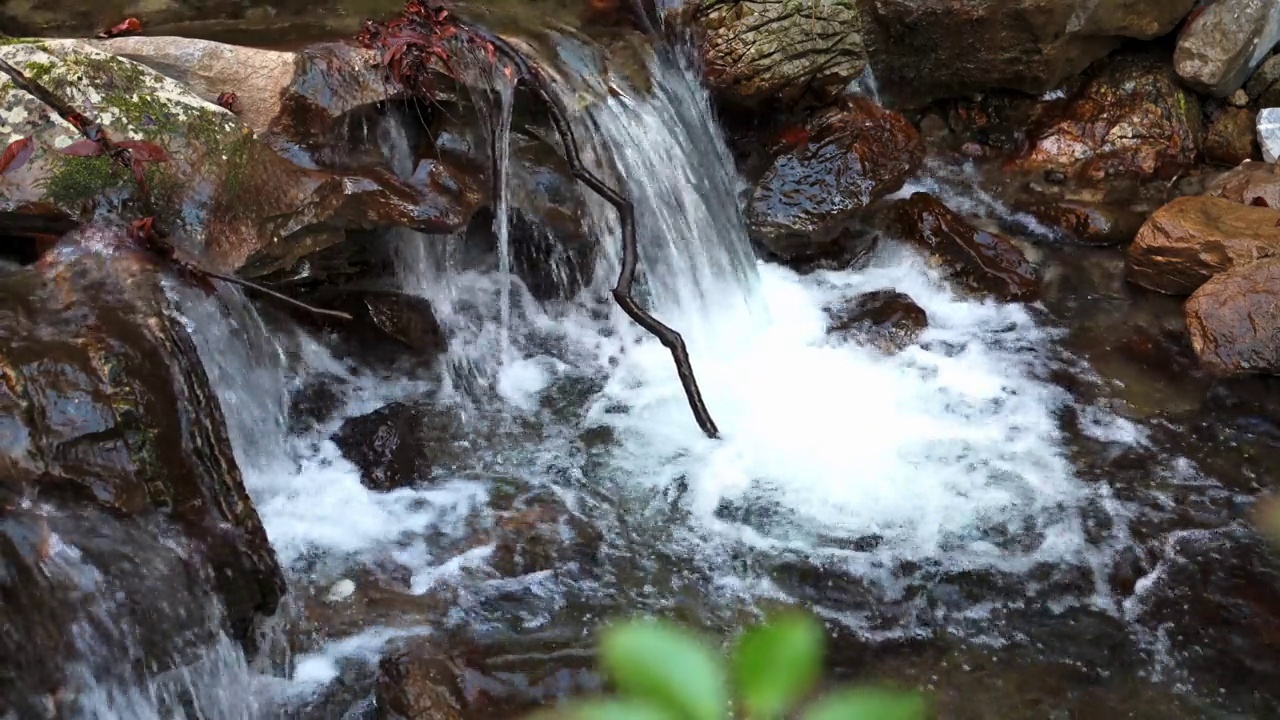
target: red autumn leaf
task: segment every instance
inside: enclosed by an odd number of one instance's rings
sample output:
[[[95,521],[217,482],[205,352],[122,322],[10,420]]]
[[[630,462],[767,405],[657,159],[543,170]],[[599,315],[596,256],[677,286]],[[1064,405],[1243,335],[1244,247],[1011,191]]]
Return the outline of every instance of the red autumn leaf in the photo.
[[[230,91],[224,91],[217,96],[216,104],[221,107],[230,111],[235,114],[240,114],[242,107],[237,94]]]
[[[63,154],[80,157],[91,157],[100,155],[104,152],[101,145],[93,140],[83,139],[72,143],[58,151]]]
[[[1256,196],[1248,203],[1252,206],[1261,207],[1270,207],[1269,204],[1265,198],[1261,196]]]
[[[115,143],[118,147],[129,150],[133,159],[137,162],[143,163],[156,162],[166,162],[170,159],[164,148],[152,142],[137,140],[128,140]]]
[[[5,149],[0,157],[0,175],[6,174],[11,171],[16,170],[26,163],[30,158],[34,150],[34,143],[32,137],[24,137],[11,142]]]
[[[142,33],[142,26],[139,20],[135,18],[129,18],[114,26],[97,34],[97,38],[106,39]]]

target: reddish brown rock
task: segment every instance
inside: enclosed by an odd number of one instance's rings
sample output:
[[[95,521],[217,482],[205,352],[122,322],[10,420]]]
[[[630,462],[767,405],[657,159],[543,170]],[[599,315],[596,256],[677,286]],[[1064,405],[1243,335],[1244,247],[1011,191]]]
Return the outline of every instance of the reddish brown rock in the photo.
[[[1256,133],[1256,114],[1248,109],[1232,107],[1225,110],[1210,126],[1206,135],[1204,145],[1204,157],[1209,162],[1234,167],[1257,156],[1259,152]]]
[[[1054,170],[1096,181],[1108,177],[1171,178],[1196,164],[1201,140],[1200,104],[1196,96],[1181,87],[1166,58],[1146,53],[1120,56],[1110,61],[1074,94],[1060,115],[1032,132],[1030,147],[1018,163],[1027,169]]]
[[[841,306],[827,309],[831,322],[828,328],[829,334],[869,345],[887,354],[897,353],[915,342],[928,326],[928,315],[909,295],[889,289],[870,292],[853,298]]]
[[[1280,165],[1251,160],[1222,175],[1211,183],[1205,190],[1205,195],[1222,198],[1236,203],[1280,209]]]
[[[902,238],[923,246],[942,261],[962,280],[973,289],[1009,300],[1028,300],[1039,290],[1038,272],[1019,247],[1009,238],[977,228],[928,193],[919,192],[895,204],[895,219]]]
[[[1263,374],[1280,374],[1280,256],[1238,266],[1213,278],[1200,287],[1185,304],[1184,311],[1192,344],[1203,366],[1218,375]]]
[[[461,696],[461,677],[464,669],[448,657],[434,650],[426,638],[417,638],[410,641],[405,648],[383,659],[380,663],[375,689],[376,716],[380,720],[415,720],[419,718],[430,718],[434,720],[462,720],[465,716],[463,709],[465,701]]]
[[[1144,225],[1127,251],[1127,276],[1131,282],[1152,290],[1174,295],[1189,295],[1215,275],[1237,265],[1280,254],[1280,210],[1242,205],[1219,198],[1192,196],[1177,199],[1156,211]]]
[[[788,138],[756,185],[748,207],[748,218],[753,237],[783,261],[803,261],[827,255],[840,247],[840,235],[848,233],[851,223],[870,202],[898,190],[923,159],[923,144],[918,132],[905,117],[859,97],[843,109],[831,109],[811,119],[804,128],[784,135]]]
[[[1103,247],[1118,245],[1132,240],[1145,220],[1145,215],[1125,206],[1067,200],[1058,202],[1045,201],[1023,205],[1019,209],[1028,213],[1047,226],[1060,230],[1071,240],[1088,246]]]

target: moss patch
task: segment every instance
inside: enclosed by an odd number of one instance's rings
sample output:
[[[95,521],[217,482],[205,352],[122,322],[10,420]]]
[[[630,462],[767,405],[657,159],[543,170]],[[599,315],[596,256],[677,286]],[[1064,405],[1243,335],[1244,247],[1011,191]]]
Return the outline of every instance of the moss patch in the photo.
[[[107,195],[131,186],[133,182],[131,177],[108,156],[82,157],[55,155],[52,173],[43,183],[41,188],[47,200],[65,209],[78,209]]]

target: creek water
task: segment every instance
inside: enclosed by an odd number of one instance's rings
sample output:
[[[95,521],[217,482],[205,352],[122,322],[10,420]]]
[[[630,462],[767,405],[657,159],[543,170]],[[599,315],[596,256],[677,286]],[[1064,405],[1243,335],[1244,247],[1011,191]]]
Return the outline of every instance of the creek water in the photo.
[[[307,616],[313,631],[289,641],[294,653],[273,678],[219,642],[185,707],[190,718],[255,718],[295,711],[363,672],[393,643],[417,635],[437,637],[442,646],[534,657],[555,671],[554,649],[586,649],[598,622],[636,612],[664,614],[716,632],[730,632],[768,607],[799,604],[829,620],[837,673],[919,684],[952,693],[953,717],[1061,717],[1081,697],[1101,693],[1102,717],[1205,717],[1221,708],[1257,711],[1271,701],[1190,662],[1176,606],[1188,559],[1254,545],[1239,521],[1243,489],[1213,472],[1234,462],[1232,479],[1266,474],[1266,463],[1242,449],[1268,447],[1266,434],[1238,434],[1213,451],[1192,451],[1192,425],[1132,411],[1133,388],[1099,372],[1107,348],[1080,339],[1129,297],[1104,281],[1033,307],[973,299],[956,290],[924,256],[889,240],[864,270],[802,274],[755,259],[741,212],[739,180],[697,72],[678,52],[650,58],[651,91],[606,93],[577,117],[587,163],[618,184],[636,205],[644,305],[683,336],[722,439],[707,440],[692,419],[667,351],[612,304],[608,292],[618,268],[618,220],[610,205],[589,199],[589,226],[602,251],[593,281],[570,302],[537,302],[504,259],[495,271],[467,269],[456,262],[465,238],[392,232],[400,290],[430,299],[450,340],[448,353],[431,373],[388,375],[336,359],[315,336],[264,318],[240,293],[225,289],[216,300],[174,289],[225,411],[235,452],[273,545],[289,574],[294,612]],[[426,403],[444,425],[431,482],[387,492],[369,490],[330,437],[343,422],[396,401]],[[929,327],[917,344],[894,356],[827,336],[827,310],[861,293],[888,287],[907,293],[928,313]],[[928,188],[958,209],[1035,234],[1041,231],[977,188],[971,173],[934,167],[903,191]],[[553,512],[549,558],[514,557],[503,539],[511,513],[540,508]],[[150,692],[100,696],[84,717],[169,717],[141,707],[182,711]],[[297,422],[296,396],[319,385],[334,394],[338,410],[315,422]],[[493,110],[503,167],[511,114],[509,88]],[[405,134],[384,137],[391,166],[404,166]],[[230,702],[226,679],[254,689]],[[368,710],[367,700],[353,699],[350,718]]]

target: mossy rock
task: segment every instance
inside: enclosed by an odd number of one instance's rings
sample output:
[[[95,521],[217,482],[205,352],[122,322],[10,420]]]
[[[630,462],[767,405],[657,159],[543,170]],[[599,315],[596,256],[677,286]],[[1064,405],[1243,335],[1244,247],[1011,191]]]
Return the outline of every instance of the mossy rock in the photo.
[[[239,178],[256,144],[251,133],[232,113],[200,98],[184,86],[140,64],[99,51],[79,40],[57,40],[0,46],[0,55],[78,110],[87,112],[100,122],[113,141],[146,140],[164,148],[171,160],[147,165],[151,207],[144,203],[132,174],[106,157],[75,157],[59,151],[82,138],[78,131],[39,101],[16,87],[7,77],[0,81],[0,142],[9,143],[23,137],[33,137],[36,146],[29,163],[5,177],[0,204],[8,208],[38,202],[51,204],[72,217],[84,217],[98,207],[131,208],[133,215],[154,214],[168,227],[180,229],[185,249],[196,255],[204,255],[206,239],[200,222],[215,204],[242,190]]]

